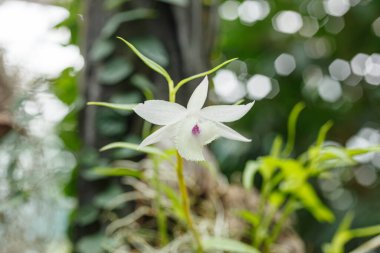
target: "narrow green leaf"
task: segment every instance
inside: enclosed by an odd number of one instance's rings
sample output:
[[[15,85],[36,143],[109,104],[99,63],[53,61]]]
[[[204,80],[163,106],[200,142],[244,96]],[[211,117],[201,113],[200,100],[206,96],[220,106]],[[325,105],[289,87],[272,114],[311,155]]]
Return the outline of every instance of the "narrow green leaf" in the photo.
[[[165,156],[165,152],[164,154],[160,149],[153,147],[145,147],[139,148],[139,146],[140,145],[126,142],[116,142],[107,145],[100,149],[100,151],[104,151],[112,149],[120,148],[129,149],[145,153],[153,155],[164,156]]]
[[[364,148],[351,149],[347,149],[346,151],[349,156],[353,157],[357,155],[365,154],[371,152],[380,152],[380,146],[374,146],[370,147]]]
[[[129,176],[139,178],[141,178],[143,174],[144,173],[140,170],[139,170],[132,168],[122,168],[104,167],[96,167],[90,171],[93,173],[102,176],[110,176],[112,177],[117,176],[115,177],[124,176]]]
[[[279,136],[276,136],[273,142],[270,154],[274,157],[278,157],[279,156],[281,152],[282,142],[283,142],[282,137],[278,135]]]
[[[253,225],[255,228],[260,222],[260,218],[257,213],[252,213],[252,212],[247,210],[243,210],[238,213],[238,214],[241,218]]]
[[[171,202],[173,211],[176,216],[181,220],[185,222],[185,215],[182,206],[180,197],[177,192],[165,184],[161,182],[158,183],[160,184],[159,186],[162,191]]]
[[[219,250],[237,253],[260,253],[260,251],[253,247],[242,242],[227,238],[219,237],[209,237],[204,239],[203,238],[202,243],[206,251]]]
[[[328,121],[321,127],[317,138],[316,145],[316,146],[320,147],[323,143],[329,130],[330,130],[333,125],[333,123],[332,121]]]
[[[349,231],[353,218],[353,213],[349,212],[343,219],[338,228],[331,242],[323,246],[323,249],[325,253],[343,253],[344,251],[344,245],[352,238]]]
[[[286,156],[290,155],[293,149],[295,141],[296,129],[296,125],[299,115],[304,108],[305,108],[305,104],[301,102],[300,102],[296,104],[292,110],[288,121],[288,136],[287,143],[283,152],[284,155]]]
[[[120,37],[116,37],[125,43],[143,62],[149,67],[153,70],[162,75],[168,82],[168,83],[172,83],[173,82],[170,76],[166,70],[158,64],[144,55],[135,47],[130,43],[124,39]]]
[[[132,111],[133,109],[137,104],[118,104],[103,102],[88,102],[87,105],[91,105],[107,107],[112,109],[121,110],[125,110]]]
[[[237,60],[239,58],[234,58],[229,60],[228,60],[210,70],[194,75],[184,79],[180,81],[174,89],[176,93],[184,84],[185,84],[193,80],[198,78],[203,77],[212,73],[216,71],[226,65],[233,61]]]
[[[380,225],[377,225],[368,227],[364,228],[361,228],[353,229],[350,231],[350,235],[355,238],[360,237],[366,237],[370,236],[379,235],[380,233]]]
[[[189,3],[189,0],[158,0],[160,1],[175,5],[182,7],[186,7]]]
[[[247,163],[243,173],[243,186],[247,189],[252,189],[253,185],[253,182],[254,178],[260,167],[260,163],[255,161],[249,161]]]

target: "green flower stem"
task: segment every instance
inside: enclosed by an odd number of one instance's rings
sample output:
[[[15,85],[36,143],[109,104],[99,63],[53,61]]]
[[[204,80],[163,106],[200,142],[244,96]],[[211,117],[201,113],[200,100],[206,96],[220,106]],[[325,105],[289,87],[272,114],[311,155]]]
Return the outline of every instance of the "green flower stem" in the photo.
[[[201,241],[200,236],[197,230],[195,229],[191,215],[190,208],[190,203],[188,195],[185,181],[183,173],[183,160],[181,156],[180,156],[178,152],[176,152],[177,158],[177,164],[176,169],[178,181],[179,189],[181,194],[182,204],[184,214],[187,224],[188,227],[191,232],[192,233],[197,245],[197,253],[202,253],[203,251],[203,247]]]
[[[171,82],[168,82],[169,92],[169,102],[170,102],[174,103],[176,98],[176,90],[175,90],[173,81],[169,81]]]

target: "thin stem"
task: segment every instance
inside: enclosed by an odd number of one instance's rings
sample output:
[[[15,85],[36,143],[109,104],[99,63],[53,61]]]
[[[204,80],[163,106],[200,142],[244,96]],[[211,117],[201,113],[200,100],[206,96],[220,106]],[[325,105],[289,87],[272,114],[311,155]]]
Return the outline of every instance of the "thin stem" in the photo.
[[[173,102],[175,102],[176,90],[175,90],[173,81],[169,81],[171,82],[168,82],[169,92],[169,102],[175,103]]]
[[[193,235],[197,245],[197,251],[198,253],[202,253],[203,249],[200,237],[198,231],[195,229],[191,215],[190,208],[190,204],[183,172],[183,160],[181,156],[180,156],[178,152],[176,152],[177,158],[177,164],[176,169],[178,181],[179,188],[181,195],[182,202],[182,206],[187,224],[189,229]]]

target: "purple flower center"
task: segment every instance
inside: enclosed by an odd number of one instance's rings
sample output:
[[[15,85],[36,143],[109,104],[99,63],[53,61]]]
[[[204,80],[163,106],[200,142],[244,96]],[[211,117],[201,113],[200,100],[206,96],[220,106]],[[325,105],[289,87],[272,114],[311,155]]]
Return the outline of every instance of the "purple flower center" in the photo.
[[[198,136],[200,133],[200,129],[198,125],[196,124],[192,129],[192,133],[193,135]]]

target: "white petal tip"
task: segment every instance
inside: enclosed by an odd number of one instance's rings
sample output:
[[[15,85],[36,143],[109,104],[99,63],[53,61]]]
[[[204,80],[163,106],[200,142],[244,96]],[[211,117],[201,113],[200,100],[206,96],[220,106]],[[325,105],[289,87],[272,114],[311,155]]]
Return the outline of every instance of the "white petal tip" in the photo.
[[[246,104],[247,107],[248,105],[251,109],[255,103],[255,101],[251,101],[253,102]]]

